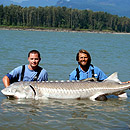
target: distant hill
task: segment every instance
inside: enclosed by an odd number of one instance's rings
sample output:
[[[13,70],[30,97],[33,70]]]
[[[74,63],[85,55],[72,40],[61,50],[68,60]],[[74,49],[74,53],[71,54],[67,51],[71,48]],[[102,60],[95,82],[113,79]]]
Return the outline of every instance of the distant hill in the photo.
[[[94,11],[101,11],[110,13],[116,15],[130,17],[130,0],[59,0],[56,5],[57,6],[65,6],[71,8],[84,9],[88,9]]]
[[[58,0],[22,0],[24,1],[21,0],[21,2],[14,2],[18,0],[0,0],[0,5],[3,4],[4,6],[7,5],[14,4],[15,5],[19,5],[23,7],[36,6],[34,7],[43,6],[41,7],[50,6],[55,6]]]
[[[34,7],[43,6],[41,7],[50,6],[65,6],[69,8],[86,9],[94,11],[101,11],[110,13],[116,15],[121,16],[125,16],[130,18],[130,0],[20,0],[19,2],[15,2],[18,0],[0,0],[0,5],[3,4],[4,6],[7,5],[13,4],[22,6],[23,7],[36,6]]]
[[[21,6],[37,6],[35,7],[41,6],[45,7],[46,6],[55,6],[58,0],[29,0],[27,1],[23,1],[21,4]]]

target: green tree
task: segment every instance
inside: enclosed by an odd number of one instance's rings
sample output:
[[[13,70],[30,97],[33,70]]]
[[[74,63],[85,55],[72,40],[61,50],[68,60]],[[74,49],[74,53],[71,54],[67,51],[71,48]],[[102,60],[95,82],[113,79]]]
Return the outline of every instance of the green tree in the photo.
[[[0,5],[0,25],[3,25],[3,20],[4,14],[3,5]]]

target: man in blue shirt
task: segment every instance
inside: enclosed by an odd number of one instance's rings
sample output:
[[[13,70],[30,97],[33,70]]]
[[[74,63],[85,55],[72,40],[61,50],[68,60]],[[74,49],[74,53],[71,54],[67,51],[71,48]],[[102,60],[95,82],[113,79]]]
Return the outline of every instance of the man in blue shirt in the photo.
[[[89,53],[86,50],[82,49],[77,53],[76,60],[77,60],[79,65],[78,68],[77,68],[71,72],[71,74],[69,76],[69,80],[81,80],[94,77],[98,80],[96,81],[102,81],[106,79],[107,77],[103,71],[97,67],[92,65],[91,62],[91,57]],[[107,100],[107,97],[104,95],[102,95],[100,96],[95,100]],[[122,94],[118,95],[118,97],[127,97],[127,95],[124,91]],[[128,82],[123,82],[125,83],[129,83],[130,81],[126,81]]]
[[[92,65],[91,62],[91,57],[90,55],[86,50],[82,49],[77,53],[76,60],[77,60],[79,65],[78,68],[77,68],[74,70],[72,72],[69,76],[69,80],[81,80],[94,77],[99,81],[102,81],[107,78],[107,77],[103,71],[97,67]]]
[[[40,54],[37,50],[31,50],[28,54],[28,58],[29,64],[27,65],[20,66],[14,69],[9,73],[3,77],[3,83],[5,87],[8,87],[11,83],[21,81],[47,81],[48,79],[48,75],[47,71],[39,66],[38,66],[41,59]]]

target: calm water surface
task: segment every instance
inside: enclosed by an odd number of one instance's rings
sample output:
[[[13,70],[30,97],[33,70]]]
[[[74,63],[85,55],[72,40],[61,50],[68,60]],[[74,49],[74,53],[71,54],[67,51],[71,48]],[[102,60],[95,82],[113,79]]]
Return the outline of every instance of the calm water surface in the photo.
[[[92,57],[92,64],[93,64],[103,70],[106,74],[108,76],[114,72],[118,72],[120,81],[126,81],[130,80],[130,35],[124,34],[106,34],[84,33],[62,32],[53,32],[31,31],[0,30],[0,90],[4,88],[2,82],[2,78],[5,74],[9,72],[14,68],[20,65],[28,63],[27,59],[27,55],[30,50],[35,49],[40,50],[42,59],[39,65],[43,67],[48,71],[49,76],[49,80],[67,80],[71,72],[77,65],[75,58],[77,51],[82,48],[88,50]],[[130,92],[128,89],[128,99],[122,99],[110,98],[108,101],[104,102],[85,100],[38,100],[38,101],[29,99],[27,100],[9,100],[0,93],[0,130],[11,130],[23,129],[25,130],[34,129],[44,130],[42,129],[51,130],[95,130],[99,129],[112,130],[130,130]]]

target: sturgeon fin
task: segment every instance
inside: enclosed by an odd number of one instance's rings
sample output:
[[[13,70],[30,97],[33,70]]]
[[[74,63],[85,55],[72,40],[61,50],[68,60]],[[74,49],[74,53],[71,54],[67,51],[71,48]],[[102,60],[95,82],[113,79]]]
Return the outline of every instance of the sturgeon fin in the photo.
[[[122,93],[118,95],[118,97],[123,98],[127,98],[128,97],[126,92],[122,92]]]
[[[100,96],[104,95],[105,94],[101,92],[97,92],[96,94],[90,97],[90,100],[95,101],[96,101],[96,99]]]
[[[103,81],[104,82],[108,82],[112,81],[122,84],[122,83],[118,78],[118,74],[119,73],[115,72],[108,77],[108,78]]]

